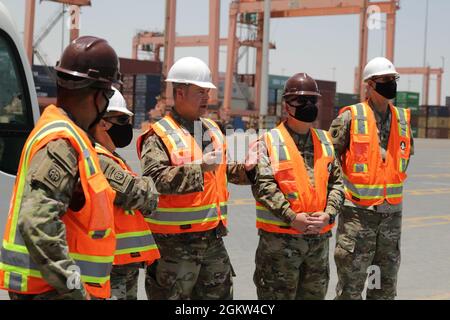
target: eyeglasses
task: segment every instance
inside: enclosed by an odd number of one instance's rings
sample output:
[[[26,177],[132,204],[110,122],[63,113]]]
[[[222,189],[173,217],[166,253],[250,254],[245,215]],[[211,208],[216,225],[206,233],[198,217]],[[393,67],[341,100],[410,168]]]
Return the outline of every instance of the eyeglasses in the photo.
[[[122,115],[120,116],[104,117],[103,119],[108,122],[113,123],[111,124],[124,125],[129,124],[131,119],[131,116],[126,115]]]
[[[399,80],[399,76],[394,76],[395,75],[391,76],[384,76],[376,77],[372,78],[373,81],[377,83],[385,83],[393,81],[397,81]]]
[[[292,107],[299,107],[304,106],[309,102],[313,103],[311,104],[316,104],[318,100],[318,97],[316,96],[300,96],[292,95],[294,96],[289,96],[285,97],[285,99],[286,103]]]

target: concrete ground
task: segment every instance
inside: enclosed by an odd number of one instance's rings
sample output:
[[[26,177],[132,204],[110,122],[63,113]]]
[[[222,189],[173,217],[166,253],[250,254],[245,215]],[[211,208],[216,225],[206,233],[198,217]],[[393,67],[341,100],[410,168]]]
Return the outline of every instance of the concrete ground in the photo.
[[[415,139],[415,153],[409,168],[409,177],[406,184],[404,207],[402,246],[402,261],[398,284],[398,299],[450,299],[450,140],[435,140]],[[234,293],[235,299],[256,299],[256,291],[252,280],[254,269],[254,256],[258,241],[255,225],[255,212],[254,201],[249,187],[230,185],[229,227],[231,232],[225,239],[229,254],[237,276],[234,280]],[[334,292],[337,280],[335,264],[333,260],[334,236],[330,252],[331,278],[328,291],[327,299],[334,299]],[[135,154],[135,143],[128,148],[119,152],[125,157],[136,171],[140,172],[139,163]],[[146,299],[145,292],[143,288],[143,274],[141,273],[139,288],[139,299]],[[245,147],[237,151],[237,160],[243,159]],[[4,291],[0,291],[0,299],[8,299]],[[228,137],[229,145],[233,148],[232,138]]]

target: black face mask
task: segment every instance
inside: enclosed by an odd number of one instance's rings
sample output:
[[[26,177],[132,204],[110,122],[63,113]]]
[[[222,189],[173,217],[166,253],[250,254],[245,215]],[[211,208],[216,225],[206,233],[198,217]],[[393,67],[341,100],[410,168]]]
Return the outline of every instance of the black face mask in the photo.
[[[384,83],[376,83],[375,91],[387,99],[393,99],[396,97],[397,91],[397,82],[395,80]]]
[[[96,124],[97,125],[104,116],[106,114],[108,105],[109,103],[109,99],[108,99],[103,91],[99,91],[96,93],[95,100],[95,104],[97,115],[94,121],[90,124],[89,129],[93,128]],[[106,105],[102,111],[103,112],[99,112],[99,108],[97,102],[98,99],[97,98],[99,93],[103,94],[106,99],[107,102]]]
[[[317,119],[318,113],[318,109],[317,105],[309,101],[305,104],[307,105],[296,107],[296,111],[294,115],[290,113],[289,114],[296,119],[300,121],[309,123],[313,122]]]
[[[107,132],[111,138],[114,144],[117,148],[122,148],[127,146],[131,143],[133,136],[133,129],[131,124],[120,125],[116,124],[112,124],[112,126]]]

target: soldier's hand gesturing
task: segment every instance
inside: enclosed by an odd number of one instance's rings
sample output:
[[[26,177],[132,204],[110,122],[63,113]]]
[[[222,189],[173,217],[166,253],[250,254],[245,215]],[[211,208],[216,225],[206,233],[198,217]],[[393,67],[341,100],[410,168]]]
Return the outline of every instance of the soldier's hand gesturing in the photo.
[[[221,163],[222,159],[222,152],[220,151],[213,151],[207,153],[203,155],[203,161],[201,165],[201,168],[203,172],[207,172],[214,171],[218,168]]]

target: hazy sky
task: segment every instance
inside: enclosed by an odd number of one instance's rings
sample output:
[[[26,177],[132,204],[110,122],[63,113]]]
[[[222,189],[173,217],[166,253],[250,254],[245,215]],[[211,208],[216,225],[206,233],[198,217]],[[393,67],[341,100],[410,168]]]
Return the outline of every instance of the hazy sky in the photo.
[[[270,74],[289,75],[299,72],[307,72],[317,79],[333,80],[333,67],[339,92],[353,92],[354,70],[358,62],[359,18],[356,14],[344,16],[272,19],[270,40],[276,43],[277,49],[270,52]],[[131,57],[132,36],[139,30],[163,30],[164,26],[165,0],[92,0],[92,7],[83,7],[81,15],[81,35],[94,35],[106,38],[116,50],[121,57]],[[424,50],[425,0],[401,0],[397,18],[395,61],[396,66],[401,67],[423,66]],[[450,95],[450,20],[448,16],[450,12],[450,0],[430,0],[428,33],[427,62],[431,67],[442,67],[444,56],[446,64],[443,85],[443,98]],[[177,35],[199,35],[208,33],[208,0],[177,0]],[[62,43],[62,25],[61,21],[41,44],[41,49],[49,64],[53,66],[61,53]],[[35,26],[35,36],[39,35],[41,31],[57,10],[61,10],[61,4],[37,0]],[[23,33],[25,9],[25,0],[0,0],[10,11],[20,32]],[[375,30],[370,32],[369,41],[369,59],[382,54],[384,30]],[[402,76],[398,89],[422,92],[422,76]],[[208,61],[208,48],[178,48],[175,53],[176,59],[186,55],[193,55]],[[221,37],[227,37],[228,27],[228,10],[231,0],[221,0]],[[220,47],[220,70],[225,72],[226,60],[226,47]],[[431,80],[430,104],[436,104],[436,81]],[[254,72],[254,50],[250,50],[250,62],[248,68],[249,72]],[[240,72],[247,71],[245,57],[240,63]],[[64,44],[67,45],[69,33],[66,26],[64,33]]]

